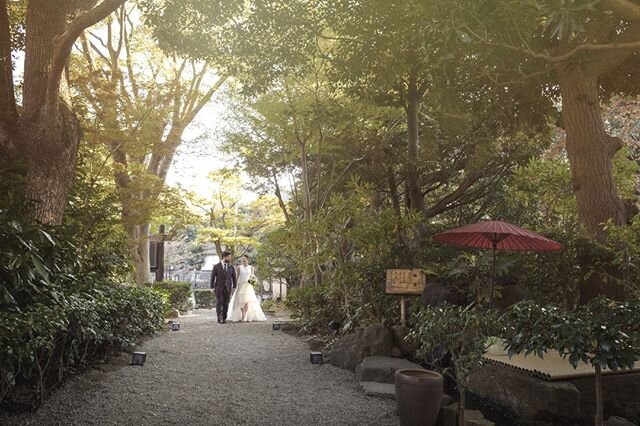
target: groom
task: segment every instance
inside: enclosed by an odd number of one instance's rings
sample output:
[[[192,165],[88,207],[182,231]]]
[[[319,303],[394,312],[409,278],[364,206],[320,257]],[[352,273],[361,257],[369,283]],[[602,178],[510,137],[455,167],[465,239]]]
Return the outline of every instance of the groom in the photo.
[[[211,287],[215,293],[217,302],[216,309],[218,323],[226,323],[229,300],[231,295],[237,284],[237,279],[235,270],[231,263],[231,253],[226,251],[222,253],[222,261],[214,266],[211,277]]]

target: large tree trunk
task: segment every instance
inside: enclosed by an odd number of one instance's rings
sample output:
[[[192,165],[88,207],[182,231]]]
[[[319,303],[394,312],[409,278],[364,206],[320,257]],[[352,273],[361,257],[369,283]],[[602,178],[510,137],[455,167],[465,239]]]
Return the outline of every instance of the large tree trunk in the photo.
[[[64,32],[67,23],[66,8],[61,5],[59,0],[49,2],[39,2],[38,6],[30,5],[27,11],[23,105],[23,114],[19,121],[19,137],[22,142],[22,155],[28,170],[27,175],[27,195],[35,201],[35,209],[32,215],[35,220],[44,223],[59,224],[62,220],[70,184],[73,178],[76,155],[81,137],[80,126],[71,109],[69,92],[65,76],[52,76],[55,56],[59,48],[55,40]],[[55,87],[51,87],[50,80],[57,78],[64,80]]]
[[[27,3],[24,78],[20,118],[17,113],[11,68],[12,64],[6,0],[1,0],[0,8],[0,149],[5,157],[22,162],[26,168],[26,193],[35,202],[31,218],[42,223],[59,224],[62,220],[70,185],[74,175],[76,154],[81,137],[81,128],[72,110],[70,92],[64,70],[74,42],[82,31],[103,19],[126,0],[104,0],[96,5],[97,1],[89,0],[71,2],[66,0],[31,1]]]
[[[65,106],[61,106],[61,110],[57,117],[44,117],[36,118],[32,121],[21,120],[21,129],[24,136],[25,160],[28,169],[26,185],[27,196],[35,202],[32,219],[42,223],[55,224],[60,224],[62,220],[67,201],[69,189],[75,172],[75,160],[81,138],[81,129],[72,111]]]
[[[408,148],[407,177],[407,207],[412,210],[423,211],[424,199],[420,183],[417,166],[419,151],[419,121],[418,117],[420,94],[419,96],[416,78],[413,72],[409,78],[406,111],[407,115],[408,135]]]
[[[613,174],[612,156],[622,147],[621,139],[609,136],[605,130],[600,108],[597,77],[577,65],[560,69],[559,76],[562,98],[562,119],[566,134],[566,144],[571,170],[573,186],[576,197],[579,216],[582,223],[589,232],[600,239],[605,235],[602,224],[610,220],[616,225],[622,225],[627,222],[628,214],[625,206],[618,192]]]

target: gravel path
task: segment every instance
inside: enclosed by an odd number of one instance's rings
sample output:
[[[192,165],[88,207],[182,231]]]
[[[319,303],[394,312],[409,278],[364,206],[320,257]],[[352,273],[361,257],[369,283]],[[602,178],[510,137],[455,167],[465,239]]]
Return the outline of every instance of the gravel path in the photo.
[[[55,392],[37,412],[8,418],[0,416],[0,424],[17,425],[274,425],[398,425],[394,401],[363,396],[352,373],[327,364],[319,366],[310,364],[308,347],[302,339],[271,329],[271,321],[264,323],[217,324],[212,310],[198,310],[180,319],[182,331],[161,333],[144,344],[140,350],[147,352],[145,367],[124,366],[100,371],[95,370],[69,380],[64,387]]]

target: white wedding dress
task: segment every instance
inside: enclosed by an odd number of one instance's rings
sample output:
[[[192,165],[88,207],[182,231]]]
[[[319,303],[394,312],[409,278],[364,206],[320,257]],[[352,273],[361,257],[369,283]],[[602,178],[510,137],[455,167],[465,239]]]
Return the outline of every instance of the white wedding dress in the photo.
[[[232,322],[249,321],[266,321],[266,318],[257,299],[253,286],[249,283],[249,279],[253,272],[253,267],[241,265],[237,269],[238,273],[236,290],[232,296],[229,305],[229,310],[227,315],[227,319]],[[241,308],[246,306],[244,318],[243,319]]]

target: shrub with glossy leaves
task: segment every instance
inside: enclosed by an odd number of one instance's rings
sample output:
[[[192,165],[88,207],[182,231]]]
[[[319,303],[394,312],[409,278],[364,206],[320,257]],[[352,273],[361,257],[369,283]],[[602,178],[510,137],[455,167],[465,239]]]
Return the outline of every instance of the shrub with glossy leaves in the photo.
[[[0,311],[0,402],[6,397],[11,401],[11,392],[16,385],[33,390],[28,405],[36,405],[42,401],[47,392],[61,382],[70,368],[76,368],[101,360],[118,351],[129,350],[139,337],[154,333],[163,323],[163,300],[152,291],[128,285],[101,285],[85,292],[60,296],[59,302],[50,304],[36,303],[24,307],[19,311]]]
[[[603,298],[593,299],[588,305],[581,306],[573,310],[567,310],[552,306],[543,306],[530,302],[522,302],[512,307],[507,316],[507,333],[506,346],[510,355],[518,353],[533,353],[542,358],[546,352],[556,351],[575,368],[582,362],[591,365],[595,371],[597,411],[596,409],[595,425],[601,425],[603,414],[602,389],[602,371],[606,368],[614,371],[633,368],[635,363],[640,361],[640,302],[636,300],[623,302],[619,302]]]

